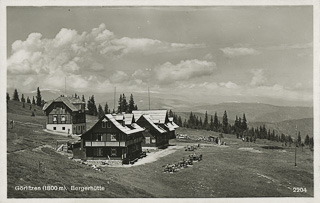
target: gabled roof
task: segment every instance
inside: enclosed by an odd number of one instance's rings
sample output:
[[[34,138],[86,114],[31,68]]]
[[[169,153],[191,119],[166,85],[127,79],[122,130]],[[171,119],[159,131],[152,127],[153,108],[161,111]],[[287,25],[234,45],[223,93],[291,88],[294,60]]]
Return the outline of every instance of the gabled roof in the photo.
[[[104,119],[102,120],[103,122],[106,117],[110,122],[112,122],[114,126],[124,133],[128,135],[129,134],[131,134],[144,131],[144,129],[142,128],[137,124],[136,123],[134,129],[131,129],[125,126],[122,126],[119,122],[118,123],[115,119],[112,115],[113,114],[106,114]]]
[[[130,125],[134,123],[135,122],[134,115],[135,114],[126,113],[128,114],[123,114],[125,119],[125,125]]]
[[[113,116],[115,120],[119,121],[123,121],[124,119],[124,115],[122,114],[117,114],[115,115],[111,115]]]
[[[67,97],[61,97],[61,96],[56,99],[50,101],[43,106],[43,110],[45,111],[51,104],[57,102],[61,102],[63,103],[69,108],[73,111],[78,111],[79,109],[78,107],[73,104],[80,104],[84,103],[84,102],[77,98]]]
[[[136,120],[137,120],[143,115],[149,115],[153,122],[153,123],[160,124],[165,124],[167,115],[167,110],[147,110],[143,111],[135,111],[131,112],[133,113]]]
[[[165,124],[164,125],[170,130],[168,131],[173,131],[177,128],[180,127],[172,121],[173,122],[169,122]]]
[[[154,127],[158,132],[162,133],[166,133],[166,130],[155,124],[150,117],[150,115],[142,115],[142,117]]]

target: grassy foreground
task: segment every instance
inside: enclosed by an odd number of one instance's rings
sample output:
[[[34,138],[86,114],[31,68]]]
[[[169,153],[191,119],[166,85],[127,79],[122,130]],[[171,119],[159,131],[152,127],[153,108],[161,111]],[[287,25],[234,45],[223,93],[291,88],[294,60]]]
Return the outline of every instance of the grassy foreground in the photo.
[[[243,142],[232,135],[224,135],[227,146],[220,146],[208,143],[186,140],[182,141],[176,140],[170,140],[171,145],[185,146],[191,144],[200,143],[201,147],[195,152],[203,154],[203,161],[196,163],[191,167],[186,168],[175,173],[163,173],[163,165],[177,162],[191,153],[186,151],[182,148],[154,162],[127,168],[123,167],[117,168],[106,167],[100,172],[69,159],[67,155],[55,152],[52,148],[56,146],[56,140],[67,140],[65,136],[49,134],[43,131],[41,127],[21,125],[17,124],[13,129],[7,128],[7,160],[8,198],[59,197],[113,198],[144,197],[168,197],[172,198],[183,197],[189,198],[196,197],[205,197],[209,198],[222,197],[310,197],[314,196],[313,177],[313,156],[310,150],[298,148],[297,157],[297,167],[294,166],[294,148],[280,148],[282,144],[260,140],[256,143]],[[8,104],[8,118],[23,122],[45,123],[45,116],[37,115],[31,120],[28,112],[24,114],[10,110],[12,104]],[[15,186],[27,186],[40,187],[44,185],[51,185],[64,187],[68,190],[54,191],[44,191],[16,190]],[[213,132],[179,128],[178,133],[186,134],[193,139],[200,136],[217,135]],[[70,191],[71,186],[105,186],[105,191]],[[294,192],[294,187],[306,188],[306,192]],[[277,145],[280,149],[268,149],[264,146],[273,146]],[[39,172],[39,162],[42,164]]]

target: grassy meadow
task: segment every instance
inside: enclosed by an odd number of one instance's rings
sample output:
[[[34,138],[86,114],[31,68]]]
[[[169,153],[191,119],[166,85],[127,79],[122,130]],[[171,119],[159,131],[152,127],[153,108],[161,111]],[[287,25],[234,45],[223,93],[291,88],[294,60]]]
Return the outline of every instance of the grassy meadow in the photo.
[[[212,143],[201,141],[195,141],[198,137],[219,136],[214,132],[181,128],[177,129],[178,134],[187,134],[192,140],[170,140],[170,145],[185,146],[199,143],[200,147],[194,152],[203,154],[203,160],[175,173],[163,173],[163,165],[176,163],[193,152],[185,151],[183,147],[178,149],[174,152],[151,163],[129,167],[103,167],[101,171],[97,171],[87,166],[70,159],[71,154],[59,153],[54,150],[57,140],[68,140],[66,136],[49,134],[38,126],[16,124],[12,130],[8,124],[7,135],[7,178],[8,198],[61,198],[65,197],[108,198],[148,197],[175,198],[204,198],[239,197],[314,197],[313,176],[313,153],[308,149],[297,148],[297,166],[294,166],[294,147],[284,147],[279,143],[258,139],[256,143],[243,142],[234,135],[224,135],[225,146],[220,146]],[[36,116],[32,118],[28,106],[23,110],[21,103],[9,101],[7,119],[44,125],[46,117],[42,114],[40,109],[36,109]],[[58,191],[24,191],[16,190],[14,186],[37,186],[41,187],[44,185],[65,186],[68,190]],[[71,191],[70,186],[104,186],[106,191]],[[294,187],[306,188],[307,192],[294,192]],[[95,118],[89,116],[87,119],[94,123]],[[42,165],[39,171],[39,161]]]

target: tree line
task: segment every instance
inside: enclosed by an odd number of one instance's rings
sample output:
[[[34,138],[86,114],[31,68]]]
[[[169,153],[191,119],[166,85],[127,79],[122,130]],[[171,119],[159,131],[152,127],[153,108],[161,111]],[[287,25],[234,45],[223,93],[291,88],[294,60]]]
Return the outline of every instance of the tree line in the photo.
[[[173,117],[174,122],[178,125],[183,127],[195,129],[199,129],[217,132],[236,135],[236,137],[248,142],[254,142],[258,139],[267,139],[272,141],[281,142],[286,146],[291,146],[294,142],[291,136],[281,133],[281,135],[276,134],[274,130],[267,129],[264,125],[260,126],[256,128],[248,128],[247,121],[245,114],[243,114],[242,118],[237,116],[237,114],[233,124],[230,124],[228,120],[228,116],[225,110],[221,122],[219,119],[216,111],[213,117],[211,114],[210,119],[206,110],[203,121],[201,116],[196,116],[196,114],[191,111],[189,117],[182,122],[181,116],[179,116],[171,110],[169,112],[169,117]],[[313,150],[314,145],[313,137],[309,137],[307,134],[303,142],[299,131],[298,133],[297,139],[294,143],[298,146],[309,146]]]
[[[86,112],[90,115],[98,116],[100,118],[104,116],[105,114],[114,113],[132,113],[133,110],[138,110],[138,108],[134,101],[133,94],[130,95],[129,101],[128,103],[125,94],[123,93],[124,94],[120,94],[120,95],[117,108],[116,110],[114,109],[111,110],[107,102],[105,103],[104,108],[99,104],[98,107],[98,109],[95,103],[94,95],[90,96],[87,103],[88,112]],[[83,96],[82,101],[84,101],[85,102],[84,98]]]
[[[30,104],[36,105],[40,107],[42,107],[43,106],[45,101],[43,100],[41,94],[40,89],[38,86],[36,96],[33,96],[32,98],[32,102],[31,99],[30,100],[29,95],[26,99],[24,95],[25,94],[21,94],[21,98],[20,99],[18,91],[19,90],[15,89],[12,96],[12,99],[11,98],[9,94],[10,93],[6,93],[6,100],[8,104],[8,100],[13,100],[15,101],[22,102],[23,106],[24,109],[25,107],[25,103]],[[31,106],[30,107],[31,109]]]

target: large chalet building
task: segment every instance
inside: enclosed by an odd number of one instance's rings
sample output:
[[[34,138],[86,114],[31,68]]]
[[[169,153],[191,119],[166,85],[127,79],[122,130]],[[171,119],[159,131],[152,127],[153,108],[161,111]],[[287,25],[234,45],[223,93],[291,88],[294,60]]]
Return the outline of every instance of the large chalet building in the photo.
[[[85,107],[85,103],[78,98],[69,97],[61,96],[56,99],[50,101],[43,106],[43,109],[47,117],[46,127],[48,130],[67,133],[70,134],[81,134],[86,132],[86,122]]]
[[[117,115],[107,114],[100,119],[93,127],[83,134],[81,136],[81,141],[77,144],[75,144],[73,150],[74,158],[78,159],[89,160],[106,160],[108,159],[128,161],[133,160],[139,157],[142,151],[142,147],[143,137],[142,132],[145,130],[137,124],[133,122],[133,116],[128,115],[126,120],[125,118],[125,114]]]
[[[144,140],[142,145],[143,147],[147,147],[166,148],[169,144],[169,140],[175,138],[175,129],[180,127],[173,122],[173,118],[169,118],[167,110],[147,110],[143,111],[133,111],[134,119],[135,119],[137,124],[144,128],[146,130],[143,132]]]

